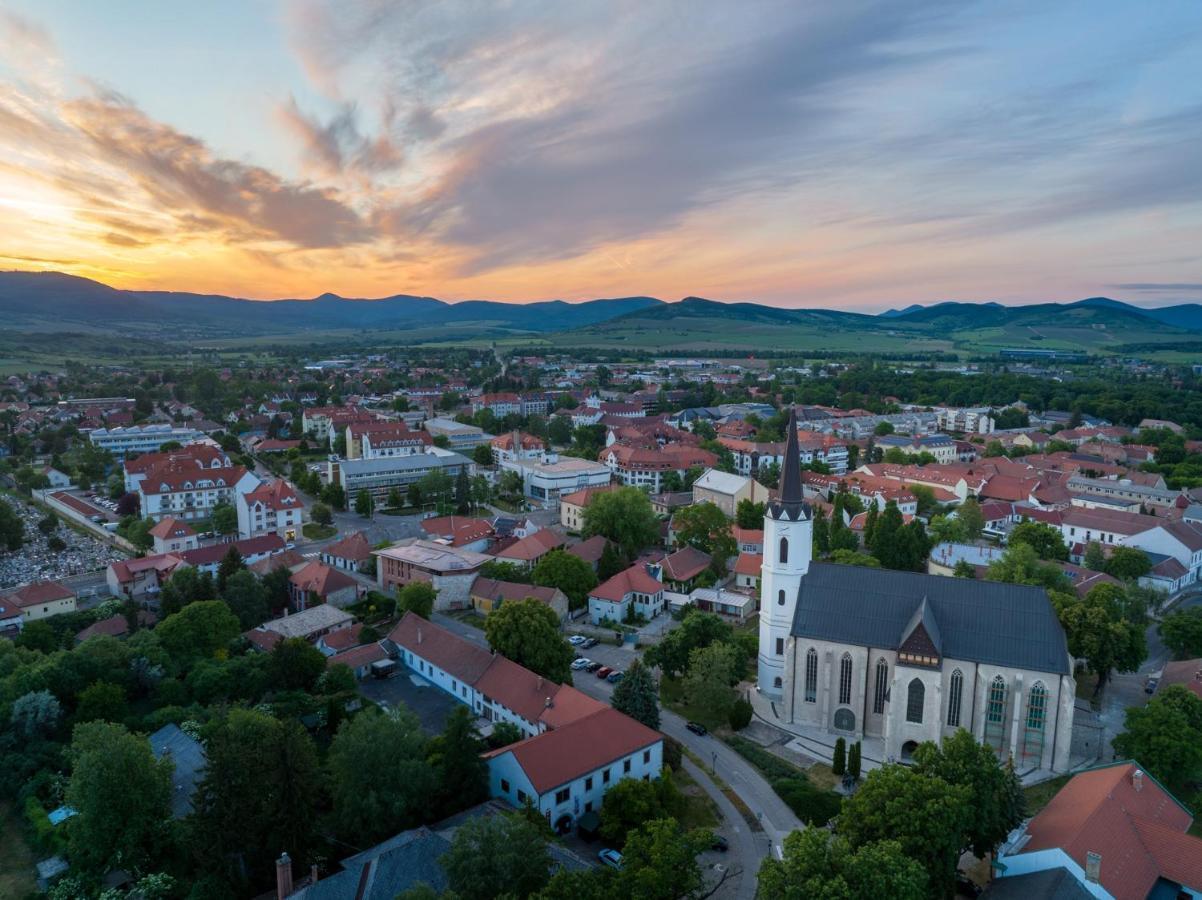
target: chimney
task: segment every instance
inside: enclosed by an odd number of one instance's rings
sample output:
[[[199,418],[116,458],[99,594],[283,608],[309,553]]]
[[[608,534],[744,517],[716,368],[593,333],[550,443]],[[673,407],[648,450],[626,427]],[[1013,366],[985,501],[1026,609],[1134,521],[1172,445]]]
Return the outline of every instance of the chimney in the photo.
[[[1096,883],[1100,883],[1100,868],[1102,859],[1101,854],[1092,851],[1088,851],[1086,855],[1086,862],[1085,873],[1086,881]]]
[[[283,852],[276,862],[277,900],[283,900],[293,893],[293,885],[291,860],[287,852]]]
[[[1132,784],[1135,791],[1140,792],[1143,786],[1143,771],[1137,768],[1132,771]]]
[[[552,697],[546,696],[544,703],[546,709],[550,709],[553,705]]]
[[[422,643],[422,632],[419,626],[417,630],[416,641],[419,645]]]

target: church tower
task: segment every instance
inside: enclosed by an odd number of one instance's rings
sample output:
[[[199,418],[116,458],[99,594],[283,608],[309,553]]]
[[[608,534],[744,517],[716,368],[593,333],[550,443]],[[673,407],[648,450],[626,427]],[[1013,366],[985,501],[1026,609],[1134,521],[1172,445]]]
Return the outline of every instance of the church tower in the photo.
[[[759,629],[758,688],[762,694],[774,699],[782,698],[785,672],[785,646],[789,638],[802,577],[808,572],[812,554],[812,518],[810,509],[804,501],[795,411],[791,411],[788,424],[785,457],[781,471],[779,497],[767,506],[764,522],[764,549],[762,569]]]

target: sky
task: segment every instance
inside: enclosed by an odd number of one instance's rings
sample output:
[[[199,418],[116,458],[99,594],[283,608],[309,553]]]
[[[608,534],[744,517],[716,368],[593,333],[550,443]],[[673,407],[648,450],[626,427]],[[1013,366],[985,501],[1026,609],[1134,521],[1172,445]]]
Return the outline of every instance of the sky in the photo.
[[[1150,306],[1202,299],[1202,5],[1195,0],[973,3],[965,0],[738,0],[476,0],[244,0],[195,3],[0,0],[0,269],[65,271],[123,288],[179,290],[260,298],[418,294],[448,299],[536,300],[655,295],[869,311],[950,299],[1023,303],[1106,295]]]

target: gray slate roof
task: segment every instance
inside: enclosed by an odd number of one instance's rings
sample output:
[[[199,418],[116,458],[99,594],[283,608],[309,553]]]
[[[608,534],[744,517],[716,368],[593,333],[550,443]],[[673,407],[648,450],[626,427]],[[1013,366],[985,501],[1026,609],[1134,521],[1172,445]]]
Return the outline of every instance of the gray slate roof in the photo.
[[[343,870],[289,895],[300,900],[389,900],[419,883],[425,883],[440,892],[447,888],[447,879],[438,859],[451,848],[449,841],[423,826],[399,834],[357,855],[342,861]]]
[[[179,819],[193,812],[192,797],[203,775],[206,759],[202,745],[173,723],[164,726],[149,736],[148,740],[156,760],[168,756],[174,764],[171,802],[173,818]]]
[[[980,900],[1092,900],[1093,895],[1075,879],[1063,866],[1009,877],[995,878],[980,896]]]
[[[926,615],[934,618],[944,657],[1058,674],[1071,673],[1065,635],[1046,592],[1042,588],[854,566],[814,562],[802,580],[791,632],[792,636],[885,649],[896,649],[905,637],[924,598],[928,607]]]

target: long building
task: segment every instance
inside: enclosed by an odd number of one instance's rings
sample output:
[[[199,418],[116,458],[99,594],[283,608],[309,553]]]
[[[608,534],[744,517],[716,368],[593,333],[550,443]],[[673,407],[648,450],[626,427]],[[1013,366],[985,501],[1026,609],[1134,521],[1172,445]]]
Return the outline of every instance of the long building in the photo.
[[[431,473],[440,471],[455,479],[463,468],[471,475],[475,472],[474,462],[466,457],[456,453],[431,447],[428,452],[402,456],[347,460],[332,459],[327,463],[329,483],[342,485],[348,499],[353,499],[360,490],[367,489],[376,501],[383,502],[394,488],[402,492]]]
[[[165,424],[152,424],[152,425],[94,429],[89,435],[90,442],[96,447],[107,450],[118,456],[125,456],[134,453],[145,453],[159,451],[164,444],[174,442],[184,445],[206,438],[204,433],[191,427],[176,427]]]

